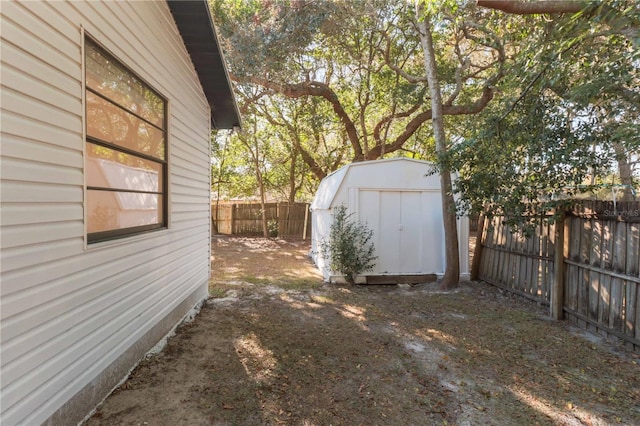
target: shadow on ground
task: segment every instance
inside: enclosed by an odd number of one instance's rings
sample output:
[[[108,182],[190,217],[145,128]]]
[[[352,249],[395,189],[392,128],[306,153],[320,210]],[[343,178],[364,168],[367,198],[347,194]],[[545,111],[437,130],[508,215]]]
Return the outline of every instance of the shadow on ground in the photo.
[[[441,425],[511,425],[518,424],[579,425],[640,424],[640,369],[637,356],[595,339],[588,340],[571,330],[568,324],[548,321],[539,306],[511,297],[482,283],[464,283],[457,291],[438,292],[435,285],[358,287],[339,287],[322,284],[317,277],[299,278],[311,272],[305,253],[309,248],[302,243],[224,239],[225,247],[215,246],[212,295],[193,322],[182,326],[160,354],[143,361],[126,383],[107,400],[86,424],[93,425],[272,425]],[[260,268],[264,256],[289,264]],[[301,273],[277,277],[278,268]]]

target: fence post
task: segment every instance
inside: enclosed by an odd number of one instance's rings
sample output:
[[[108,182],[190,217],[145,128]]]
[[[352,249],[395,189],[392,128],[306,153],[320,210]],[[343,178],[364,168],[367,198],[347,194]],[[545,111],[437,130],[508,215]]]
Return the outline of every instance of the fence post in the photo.
[[[309,210],[310,206],[306,203],[304,204],[305,212],[303,227],[303,240],[306,240],[307,234],[308,218],[309,214]]]
[[[556,216],[554,239],[554,278],[551,290],[551,301],[550,305],[551,311],[551,317],[555,320],[563,320],[564,294],[564,261],[568,251],[569,237],[569,227],[566,218],[567,215],[565,206],[563,206],[561,212]]]
[[[237,233],[235,221],[236,221],[236,209],[237,205],[235,203],[231,205],[230,224],[230,234],[233,235]]]
[[[211,207],[210,211],[211,213],[211,235],[214,235],[218,233],[218,207],[216,206],[214,207],[213,203],[210,202],[209,204]]]
[[[470,274],[470,280],[474,281],[478,279],[479,272],[480,266],[480,259],[482,252],[482,237],[484,232],[485,220],[485,216],[484,211],[479,214],[478,223],[476,231],[476,239],[473,257],[473,261]]]

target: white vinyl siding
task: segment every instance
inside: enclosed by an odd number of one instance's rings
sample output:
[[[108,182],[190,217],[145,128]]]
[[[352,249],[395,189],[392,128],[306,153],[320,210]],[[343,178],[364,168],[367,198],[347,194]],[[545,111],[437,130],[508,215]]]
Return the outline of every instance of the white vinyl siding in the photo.
[[[0,370],[2,387],[0,425],[41,424],[193,292],[205,297],[209,273],[209,155],[210,111],[194,69],[165,2],[2,2],[1,41],[2,148],[0,162],[2,204],[0,223],[2,352]],[[84,222],[83,109],[82,28],[168,99],[169,229],[153,233],[87,247]]]

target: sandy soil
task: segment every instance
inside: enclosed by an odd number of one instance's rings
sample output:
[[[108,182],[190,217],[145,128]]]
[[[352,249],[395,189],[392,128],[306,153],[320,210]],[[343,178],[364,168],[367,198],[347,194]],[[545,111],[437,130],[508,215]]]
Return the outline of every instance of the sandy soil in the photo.
[[[434,283],[411,286],[340,286],[324,284],[307,256],[309,247],[305,242],[219,237],[215,237],[211,296],[193,322],[182,325],[161,353],[143,360],[126,381],[98,409],[86,425],[510,425],[640,425],[640,358],[636,355],[572,328],[567,323],[549,321],[541,308],[482,283],[469,282],[450,292],[438,292]]]

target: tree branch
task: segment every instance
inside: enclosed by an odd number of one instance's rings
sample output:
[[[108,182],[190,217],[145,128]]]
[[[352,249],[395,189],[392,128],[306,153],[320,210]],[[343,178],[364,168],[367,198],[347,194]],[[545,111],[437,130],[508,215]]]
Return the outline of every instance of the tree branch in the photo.
[[[417,115],[405,126],[405,130],[391,143],[383,145],[376,145],[370,152],[370,158],[379,158],[382,152],[392,152],[400,149],[405,142],[412,136],[423,123],[431,119],[432,115],[431,109]]]
[[[343,107],[337,95],[327,84],[315,81],[310,81],[294,84],[284,84],[272,81],[264,78],[253,76],[248,76],[241,78],[233,74],[230,74],[231,79],[236,82],[253,84],[261,86],[274,91],[290,98],[298,98],[306,96],[316,96],[321,97],[328,101],[332,106],[334,111],[344,126],[349,140],[354,150],[354,160],[359,161],[363,160],[364,156],[355,124],[353,122]]]
[[[381,134],[382,128],[389,123],[396,119],[401,118],[405,118],[416,112],[422,105],[422,103],[417,103],[408,110],[393,114],[385,117],[380,120],[376,125],[373,132],[374,138],[376,145],[382,146],[383,144]]]
[[[638,22],[632,18],[621,13],[614,8],[602,1],[567,0],[557,1],[552,0],[542,1],[502,0],[475,0],[478,6],[501,11],[512,14],[526,15],[537,14],[554,14],[577,13],[589,10],[596,11],[596,15],[609,27],[626,37],[636,48],[640,48],[640,38],[638,35]]]
[[[276,120],[264,107],[262,113],[269,123],[276,126],[281,126],[285,127],[292,141],[295,148],[302,158],[304,162],[310,169],[310,170],[318,180],[322,180],[327,174],[308,151],[304,148],[300,142],[298,131],[294,127],[282,114],[280,110],[280,117],[281,121]]]
[[[386,65],[397,74],[404,78],[408,83],[414,84],[426,82],[426,76],[414,76],[409,74],[399,67],[392,62],[390,58],[390,52],[391,42],[387,33],[380,33],[386,41],[386,46],[384,49],[380,49],[380,51],[383,55],[384,60]]]
[[[443,105],[443,115],[467,115],[474,114],[478,113],[484,109],[493,98],[494,94],[494,88],[491,86],[486,86],[483,91],[480,97],[474,102],[470,104],[462,105]]]
[[[510,0],[477,0],[477,5],[483,7],[501,11],[512,14],[526,15],[535,14],[547,14],[576,13],[582,11],[588,6],[593,4],[593,2],[565,0],[567,1],[532,1]]]

